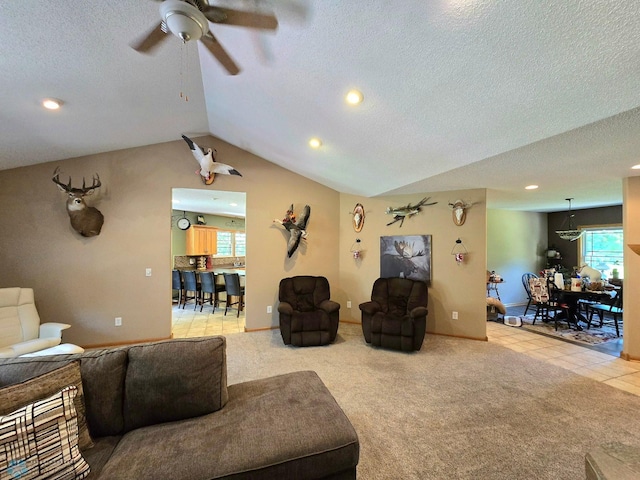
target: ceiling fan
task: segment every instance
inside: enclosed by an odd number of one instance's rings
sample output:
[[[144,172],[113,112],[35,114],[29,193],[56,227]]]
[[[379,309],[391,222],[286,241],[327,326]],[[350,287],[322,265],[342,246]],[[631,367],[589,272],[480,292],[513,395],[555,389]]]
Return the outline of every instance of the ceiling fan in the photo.
[[[240,69],[212,33],[209,29],[209,22],[230,25],[266,30],[275,30],[278,25],[275,15],[237,10],[209,5],[209,0],[164,0],[160,5],[161,22],[146,34],[131,44],[132,49],[142,53],[150,53],[157,47],[172,33],[184,42],[200,40],[227,71],[231,76],[239,73]]]

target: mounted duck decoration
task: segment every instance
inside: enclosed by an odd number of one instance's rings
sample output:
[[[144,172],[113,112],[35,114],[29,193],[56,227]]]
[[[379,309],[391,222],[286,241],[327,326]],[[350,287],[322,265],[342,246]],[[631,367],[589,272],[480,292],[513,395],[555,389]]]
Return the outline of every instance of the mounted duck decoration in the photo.
[[[470,208],[474,203],[467,203],[462,200],[457,200],[453,203],[448,203],[452,210],[452,215],[454,224],[458,226],[462,226],[466,220],[466,209]]]
[[[393,214],[393,220],[386,225],[389,226],[399,221],[400,221],[400,227],[402,227],[405,218],[414,216],[416,214],[422,211],[422,207],[436,204],[438,202],[426,203],[431,197],[425,197],[419,202],[415,205],[408,204],[408,205],[396,208],[390,207],[387,208],[385,214]]]
[[[273,223],[278,223],[285,227],[290,235],[287,245],[287,253],[289,258],[291,257],[298,247],[302,239],[306,240],[308,234],[306,229],[310,214],[310,206],[306,204],[299,219],[296,220],[293,203],[287,211],[284,219],[280,220],[274,219]]]
[[[194,157],[199,164],[201,168],[195,173],[200,175],[204,184],[210,185],[214,182],[215,174],[235,175],[242,176],[236,169],[231,166],[221,163],[215,161],[216,150],[209,147],[205,150],[200,147],[185,135],[182,135],[182,137],[188,145]]]
[[[72,228],[84,237],[91,237],[99,235],[104,221],[103,215],[97,208],[87,206],[84,197],[93,194],[95,190],[101,186],[101,182],[98,173],[93,177],[91,186],[87,187],[83,177],[83,188],[72,188],[72,181],[70,176],[66,185],[59,180],[60,171],[59,167],[54,170],[52,180],[62,191],[66,192],[68,196],[66,204],[66,209],[69,216]]]

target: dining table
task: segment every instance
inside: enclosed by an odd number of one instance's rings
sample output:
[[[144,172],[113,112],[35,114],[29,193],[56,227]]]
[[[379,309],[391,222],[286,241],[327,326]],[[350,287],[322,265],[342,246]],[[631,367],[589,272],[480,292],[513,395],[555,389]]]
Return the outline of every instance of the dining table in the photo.
[[[552,291],[557,297],[557,303],[564,303],[568,307],[557,313],[559,319],[565,319],[569,325],[579,331],[583,330],[580,322],[588,323],[587,319],[579,310],[579,300],[595,301],[599,303],[611,299],[611,290],[605,290],[604,291],[586,290],[574,291],[565,289]]]

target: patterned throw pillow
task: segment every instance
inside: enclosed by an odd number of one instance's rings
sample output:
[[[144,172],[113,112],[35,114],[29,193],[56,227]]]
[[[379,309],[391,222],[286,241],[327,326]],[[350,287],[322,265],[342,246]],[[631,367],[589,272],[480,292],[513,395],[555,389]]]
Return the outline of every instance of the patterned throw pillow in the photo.
[[[80,453],[78,446],[78,436],[77,417],[73,402],[78,390],[75,386],[68,386],[52,396],[27,405],[5,416],[0,417],[0,480],[31,479],[41,478],[52,479],[83,479],[89,474],[90,468]]]
[[[78,418],[79,440],[79,448],[83,450],[93,447],[93,442],[88,429],[85,414],[85,407],[80,368],[78,360],[24,382],[0,388],[0,415],[5,415],[23,406],[56,393],[66,386],[73,385],[77,388],[77,395],[74,402]]]

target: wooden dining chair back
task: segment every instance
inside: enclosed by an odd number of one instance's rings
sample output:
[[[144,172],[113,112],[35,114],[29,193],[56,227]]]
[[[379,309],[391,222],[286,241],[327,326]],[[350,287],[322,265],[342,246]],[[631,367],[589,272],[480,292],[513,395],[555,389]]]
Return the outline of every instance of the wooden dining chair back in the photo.
[[[615,291],[615,292],[610,301],[606,302],[596,303],[587,305],[587,329],[590,329],[594,313],[598,313],[599,323],[599,329],[603,326],[605,320],[608,320],[607,315],[611,316],[616,330],[616,336],[620,337],[620,327],[618,319],[622,320],[623,312],[623,300],[622,287]]]
[[[530,279],[534,278],[538,278],[538,276],[532,272],[528,272],[523,274],[521,278],[523,286],[527,295],[528,302],[523,315],[526,315],[529,307],[531,306],[532,301],[532,297],[530,283]]]
[[[244,306],[244,287],[241,287],[240,283],[239,274],[235,273],[224,273],[226,297],[225,310],[224,315],[226,315],[228,308],[236,304],[238,311],[237,315],[238,317]],[[232,300],[236,299],[236,301]]]
[[[532,297],[532,301],[536,308],[536,312],[532,324],[534,325],[539,316],[545,324],[551,319],[555,319],[557,331],[557,312],[564,309],[563,304],[560,303],[559,292],[553,282],[549,282],[547,278],[534,277],[529,279],[529,283]],[[555,313],[553,317],[549,316],[551,312]],[[550,289],[554,290],[550,294]]]
[[[198,304],[199,295],[199,291],[195,271],[184,271],[182,277],[183,275],[183,286],[184,290],[183,301],[183,309],[185,308],[186,304],[189,300],[194,300],[194,311]]]
[[[183,295],[183,287],[182,278],[179,270],[174,269],[172,272],[172,290],[177,290],[178,294],[178,306],[182,305]]]

